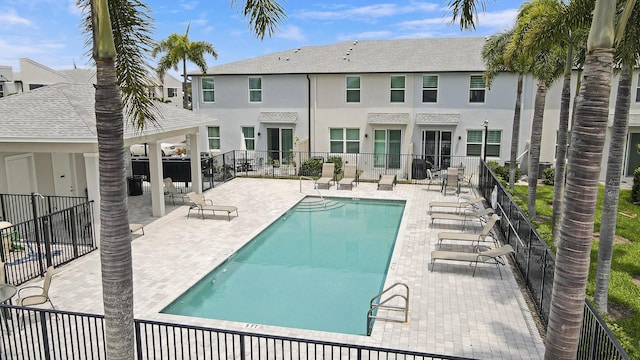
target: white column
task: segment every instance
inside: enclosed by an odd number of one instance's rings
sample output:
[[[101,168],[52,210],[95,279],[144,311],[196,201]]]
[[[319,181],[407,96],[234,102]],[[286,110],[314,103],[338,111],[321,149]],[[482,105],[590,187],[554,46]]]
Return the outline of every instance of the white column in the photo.
[[[151,191],[152,213],[154,217],[162,217],[166,213],[165,208],[162,164],[161,147],[159,141],[149,143],[149,163]]]
[[[99,177],[98,153],[84,153],[85,173],[87,188],[87,193],[89,201],[94,201],[93,208],[93,224],[96,244],[99,248],[100,242],[100,200]]]
[[[191,155],[190,159],[191,167],[192,191],[198,193],[202,193],[202,177],[201,166],[199,134],[197,131],[195,134],[188,134],[187,137],[189,144],[190,142]]]

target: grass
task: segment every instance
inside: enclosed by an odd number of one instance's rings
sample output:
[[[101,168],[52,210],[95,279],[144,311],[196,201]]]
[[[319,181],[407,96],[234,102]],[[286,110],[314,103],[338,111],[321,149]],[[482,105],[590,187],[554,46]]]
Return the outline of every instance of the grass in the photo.
[[[640,359],[640,206],[631,202],[631,190],[621,189],[619,199],[619,211],[623,211],[629,214],[636,214],[636,218],[621,215],[617,215],[616,230],[616,235],[630,241],[623,243],[615,243],[610,275],[608,305],[609,315],[603,315],[609,326],[632,359]],[[553,186],[537,185],[536,216],[532,221],[539,233],[551,248],[555,250],[554,241],[551,229],[551,222],[553,198]],[[594,240],[591,252],[591,263],[587,288],[587,296],[592,302],[594,293],[598,253],[598,242]],[[600,184],[595,217],[594,232],[599,232],[604,192],[604,187]],[[521,185],[515,187],[514,198],[520,207],[526,212],[527,186]],[[634,284],[634,276],[637,280]]]

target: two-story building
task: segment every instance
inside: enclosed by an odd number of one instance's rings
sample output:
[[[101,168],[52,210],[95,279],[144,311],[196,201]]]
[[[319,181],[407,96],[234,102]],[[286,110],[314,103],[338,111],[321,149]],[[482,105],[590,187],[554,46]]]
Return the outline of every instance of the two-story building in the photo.
[[[295,139],[301,139],[306,146],[300,150],[315,152],[391,154],[391,157],[373,156],[386,163],[375,165],[398,169],[401,165],[389,160],[395,154],[411,154],[428,159],[436,167],[449,166],[450,155],[483,155],[483,121],[489,120],[487,158],[498,160],[508,158],[510,133],[515,99],[515,75],[506,74],[497,78],[491,90],[486,88],[482,75],[484,69],[481,54],[484,38],[469,37],[465,38],[417,39],[343,42],[331,45],[305,47],[209,68],[206,75],[193,74],[193,110],[215,116],[221,125],[203,131],[207,138],[202,138],[212,151],[240,150],[243,133],[248,149],[266,150],[274,154],[294,148]],[[399,176],[408,176],[406,169]]]

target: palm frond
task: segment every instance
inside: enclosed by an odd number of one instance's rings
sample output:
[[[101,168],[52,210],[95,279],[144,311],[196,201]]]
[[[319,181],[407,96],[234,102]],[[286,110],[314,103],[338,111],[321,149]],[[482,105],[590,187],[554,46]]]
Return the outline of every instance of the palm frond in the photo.
[[[245,0],[245,4],[242,10],[243,16],[248,17],[250,27],[256,36],[261,39],[264,39],[265,35],[272,36],[277,28],[286,18],[286,14],[284,9],[280,4],[278,0]],[[237,0],[232,0],[230,5],[234,6],[236,4]]]

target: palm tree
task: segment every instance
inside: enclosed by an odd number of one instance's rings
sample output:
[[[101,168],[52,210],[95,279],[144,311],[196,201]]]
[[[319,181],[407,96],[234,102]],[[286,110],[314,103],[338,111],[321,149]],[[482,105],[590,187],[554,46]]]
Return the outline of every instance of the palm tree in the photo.
[[[533,55],[525,56],[530,63],[530,71],[538,81],[538,87],[536,93],[530,140],[528,175],[528,211],[531,218],[536,217],[536,209],[535,205],[539,163],[546,96],[547,90],[560,75],[564,66],[563,50],[557,46],[542,49]],[[559,11],[560,3],[556,0],[532,0],[521,7],[512,39],[508,47],[508,53],[519,51],[529,32],[544,22],[546,14]]]
[[[493,79],[499,72],[514,72],[518,73],[517,84],[517,91],[514,114],[512,129],[512,136],[510,154],[509,185],[512,191],[514,189],[517,164],[516,163],[518,148],[521,112],[521,102],[523,86],[523,78],[526,71],[520,54],[512,53],[510,58],[506,58],[506,48],[513,35],[513,28],[490,37],[483,47],[482,55],[486,68],[484,75],[488,87],[490,87]]]
[[[146,79],[151,72],[145,63],[143,54],[148,51],[152,42],[148,34],[150,27],[150,18],[146,16],[149,11],[145,4],[137,0],[79,0],[78,4],[83,9],[86,32],[92,36],[91,43],[97,70],[96,99],[96,125],[99,149],[101,242],[100,247],[107,358],[111,359],[134,359],[133,294],[131,244],[126,196],[125,175],[125,159],[123,135],[124,121],[123,111],[128,114],[135,127],[143,128],[147,121],[154,121],[154,108],[146,90],[149,84]],[[277,0],[265,0],[258,2],[246,0],[244,12],[258,37],[264,38],[265,33],[271,34],[285,15]]]
[[[588,33],[588,26],[591,21],[591,13],[588,9],[593,8],[593,0],[582,0],[569,3],[557,2],[557,7],[548,7],[548,12],[525,35],[524,44],[527,54],[537,54],[546,49],[556,46],[566,50],[566,57],[562,90],[557,144],[553,203],[552,230],[555,240],[559,238],[557,231],[560,221],[564,192],[568,131],[569,124],[572,70],[574,65],[581,69],[584,62],[584,56],[574,56],[574,47],[582,49],[586,43],[586,37]],[[585,51],[579,51],[580,55]]]
[[[640,56],[640,31],[635,27],[625,31],[624,37],[616,47],[616,59],[621,65],[621,69],[616,98],[616,102],[610,141],[602,211],[600,233],[594,302],[600,312],[608,313],[608,291],[618,208],[618,203],[623,164],[624,150],[626,142],[629,119],[629,113],[631,89],[631,75],[633,71],[633,66]],[[632,22],[637,24],[640,14],[640,9],[634,8],[631,15]]]
[[[155,58],[160,53],[166,53],[159,59],[157,70],[159,80],[163,84],[165,73],[170,69],[178,70],[178,65],[182,64],[182,70],[183,81],[182,85],[183,95],[183,108],[189,109],[189,101],[186,64],[187,60],[196,64],[204,74],[206,73],[207,65],[204,55],[209,54],[217,59],[217,54],[214,49],[213,45],[204,41],[190,41],[188,35],[190,26],[190,22],[184,35],[174,33],[170,35],[165,39],[160,41],[153,49],[151,55]]]
[[[577,351],[584,308],[585,292],[590,260],[590,254],[599,174],[607,122],[613,57],[614,35],[614,21],[616,13],[616,2],[607,0],[596,0],[588,43],[584,71],[585,76],[581,86],[581,96],[576,107],[569,157],[567,182],[560,231],[560,239],[557,250],[554,279],[546,341],[545,359],[575,358]],[[458,8],[469,8],[468,3],[474,3],[478,0],[453,0],[449,5]],[[629,13],[635,5],[635,0],[628,0],[622,8]],[[467,19],[461,19],[461,25],[469,23],[473,24],[473,14],[463,14]],[[618,26],[618,34],[625,32],[626,20],[623,16]],[[461,16],[460,12],[454,13],[454,20]]]

